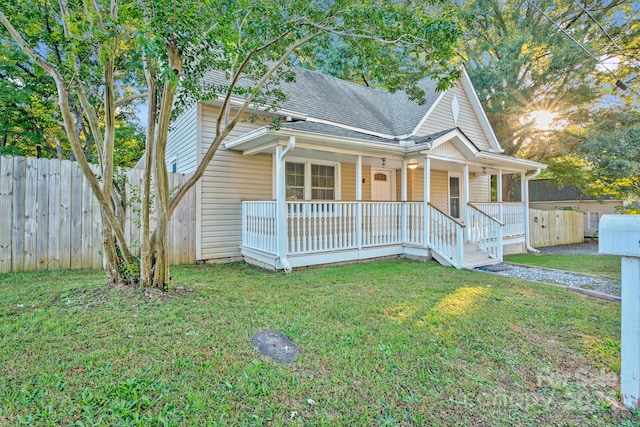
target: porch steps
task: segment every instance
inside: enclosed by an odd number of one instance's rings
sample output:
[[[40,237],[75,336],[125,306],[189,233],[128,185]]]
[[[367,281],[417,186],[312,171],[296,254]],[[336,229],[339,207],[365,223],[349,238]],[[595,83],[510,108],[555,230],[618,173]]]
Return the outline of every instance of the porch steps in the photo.
[[[472,269],[481,266],[494,265],[500,263],[500,260],[489,257],[488,253],[482,250],[474,243],[465,243],[463,247],[464,255],[464,260],[462,268],[467,269]],[[433,251],[431,253],[433,259],[443,266],[452,266],[452,264],[445,258]]]
[[[471,243],[465,243],[463,250],[464,250],[464,257],[463,268],[468,269],[472,269],[476,267],[497,264],[501,261],[490,257],[489,257],[488,253],[480,249],[479,249],[478,245]]]

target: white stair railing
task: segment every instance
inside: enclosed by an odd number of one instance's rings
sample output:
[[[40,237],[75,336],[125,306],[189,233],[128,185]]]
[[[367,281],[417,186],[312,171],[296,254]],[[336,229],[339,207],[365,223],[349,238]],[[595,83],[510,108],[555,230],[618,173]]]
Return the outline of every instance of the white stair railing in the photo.
[[[502,234],[504,238],[515,236],[522,236],[525,232],[525,225],[524,204],[521,202],[474,202],[473,205],[478,209],[488,215],[500,221],[504,224]]]
[[[463,250],[464,230],[465,226],[452,217],[446,214],[429,203],[430,224],[429,225],[429,239],[428,246],[435,252],[456,268],[462,268],[464,256]]]
[[[468,214],[468,222],[467,226],[469,242],[478,245],[479,249],[488,253],[489,257],[502,261],[503,256],[502,245],[502,229],[504,225],[502,222],[482,211],[472,204],[470,202],[467,206]]]

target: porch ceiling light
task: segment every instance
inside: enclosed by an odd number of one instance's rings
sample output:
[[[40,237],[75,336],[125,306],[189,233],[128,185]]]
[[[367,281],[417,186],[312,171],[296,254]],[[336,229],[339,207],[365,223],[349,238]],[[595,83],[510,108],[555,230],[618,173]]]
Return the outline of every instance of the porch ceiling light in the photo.
[[[415,159],[410,159],[408,163],[407,162],[407,167],[412,170],[416,169],[418,166],[419,165],[417,160]]]

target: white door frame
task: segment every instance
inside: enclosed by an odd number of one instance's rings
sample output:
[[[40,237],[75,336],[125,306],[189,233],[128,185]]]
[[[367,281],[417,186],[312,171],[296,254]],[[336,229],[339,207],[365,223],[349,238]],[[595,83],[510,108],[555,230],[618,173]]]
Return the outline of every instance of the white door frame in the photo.
[[[373,200],[373,188],[375,180],[374,179],[375,174],[380,172],[388,174],[390,177],[390,183],[389,181],[390,189],[390,201],[397,201],[396,192],[396,174],[395,169],[383,168],[377,168],[371,167],[371,175],[370,179],[371,185],[370,184],[371,194],[371,200]]]
[[[463,203],[464,187],[463,173],[450,171],[449,170],[447,178],[447,206],[448,214],[453,217],[451,210],[451,197],[450,178],[454,177],[459,179],[459,192],[458,196],[459,204],[459,216],[456,218],[463,221],[464,219]]]

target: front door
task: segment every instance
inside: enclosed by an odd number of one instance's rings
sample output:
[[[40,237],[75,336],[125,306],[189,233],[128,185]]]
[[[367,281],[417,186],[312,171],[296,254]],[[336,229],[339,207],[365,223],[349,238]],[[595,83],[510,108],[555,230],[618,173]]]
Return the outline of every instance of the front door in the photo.
[[[390,201],[394,200],[393,184],[393,171],[386,169],[377,169],[371,168],[371,201]]]

